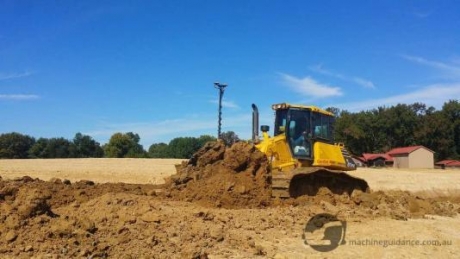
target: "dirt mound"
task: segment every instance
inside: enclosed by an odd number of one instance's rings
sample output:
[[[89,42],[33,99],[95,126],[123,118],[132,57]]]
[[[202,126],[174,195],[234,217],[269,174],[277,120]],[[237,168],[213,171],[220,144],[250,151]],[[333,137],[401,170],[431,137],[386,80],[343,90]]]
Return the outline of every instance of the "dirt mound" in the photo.
[[[222,142],[209,142],[196,153],[193,156],[189,161],[183,163],[177,167],[177,174],[170,177],[166,182],[166,195],[175,199],[198,202],[202,204],[228,208],[255,207],[266,206],[270,204],[271,198],[269,163],[265,155],[255,148],[255,146],[244,142],[239,142],[227,148]]]
[[[405,191],[388,191],[384,192],[380,191],[368,193],[356,190],[350,195],[345,194],[339,195],[332,193],[329,189],[322,187],[315,196],[302,196],[295,199],[289,199],[284,201],[280,201],[276,204],[283,205],[306,206],[316,206],[318,213],[325,211],[335,214],[343,214],[347,217],[351,215],[359,215],[364,218],[388,217],[399,220],[406,220],[410,218],[420,218],[429,215],[454,216],[460,213],[460,202],[458,202],[458,197],[425,197]]]
[[[0,178],[0,253],[6,256],[29,258],[34,254],[50,255],[49,258],[89,257],[94,258],[98,257],[103,258],[107,257],[109,247],[119,240],[110,236],[116,235],[119,230],[112,227],[119,220],[115,217],[108,220],[106,215],[113,214],[117,209],[112,208],[132,206],[136,203],[135,199],[143,197],[150,200],[158,187],[153,185],[113,184],[97,184],[89,180],[85,180],[74,183],[66,180],[54,179],[50,181],[44,181],[26,176],[14,180],[4,181]],[[120,193],[123,197],[132,195],[136,198],[130,199],[110,198]],[[109,226],[101,233],[101,222],[105,223],[109,221]],[[126,211],[126,215],[132,214],[132,211]],[[110,201],[102,197],[108,196]]]
[[[51,197],[51,194],[48,190],[39,188],[20,188],[23,183],[34,181],[31,177],[24,177],[15,181],[13,185],[6,185],[5,182],[0,182],[0,201],[5,201],[0,204],[1,211],[5,213],[0,220],[5,220],[8,214],[12,216],[10,222],[16,222],[40,215],[46,214],[50,216],[54,215],[48,202]]]
[[[433,214],[447,216],[452,216],[459,213],[459,202],[455,202],[455,197],[444,198],[434,197],[425,197],[404,191],[372,192],[364,192],[357,188],[353,188],[345,192],[335,192],[325,184],[321,184],[315,187],[314,195],[302,195],[298,197],[281,200],[271,198],[271,175],[269,169],[269,163],[265,155],[256,149],[253,145],[242,142],[237,143],[230,147],[226,147],[222,142],[209,142],[189,159],[177,167],[177,173],[166,180],[165,188],[165,196],[173,199],[199,203],[207,206],[229,208],[252,208],[272,206],[307,206],[314,205],[324,209],[329,209],[333,212],[346,211],[357,211],[364,217],[377,217],[382,216],[405,220],[411,217],[421,217],[427,214]],[[312,181],[312,186],[316,185]]]
[[[20,200],[19,206],[25,206],[20,203],[27,203],[29,207],[33,206],[31,213],[35,215],[39,215],[45,213],[49,213],[49,207],[55,208],[72,203],[82,203],[110,192],[115,193],[120,192],[141,195],[154,195],[159,186],[153,185],[130,184],[120,183],[109,183],[97,184],[89,180],[83,180],[72,183],[68,180],[62,180],[58,178],[54,178],[49,181],[45,181],[38,179],[33,179],[29,176],[25,176],[11,181],[0,181],[0,201],[4,200],[9,204],[16,206],[14,200]]]
[[[0,254],[6,258],[165,258],[177,257],[186,258],[228,257],[247,258],[262,256],[274,258],[277,246],[290,249],[293,239],[300,242],[302,230],[307,220],[318,213],[330,213],[351,222],[362,222],[374,218],[392,218],[402,220],[412,217],[420,217],[426,214],[453,215],[460,213],[460,197],[425,197],[407,192],[382,192],[366,193],[355,191],[350,195],[338,195],[325,188],[320,188],[315,196],[303,196],[296,199],[276,200],[270,199],[268,180],[267,161],[249,146],[243,143],[231,148],[209,144],[206,151],[180,167],[182,173],[172,178],[168,190],[171,198],[195,201],[206,204],[238,208],[268,206],[261,209],[247,208],[241,209],[209,208],[196,203],[176,201],[155,194],[159,186],[124,184],[100,184],[89,181],[72,182],[65,180],[55,179],[47,181],[25,177],[16,180],[0,181]],[[283,238],[287,244],[278,244]]]

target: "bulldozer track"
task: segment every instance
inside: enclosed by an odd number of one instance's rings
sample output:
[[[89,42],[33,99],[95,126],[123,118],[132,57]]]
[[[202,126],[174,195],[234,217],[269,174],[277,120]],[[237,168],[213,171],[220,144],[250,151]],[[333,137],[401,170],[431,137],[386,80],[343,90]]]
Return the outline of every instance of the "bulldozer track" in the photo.
[[[272,172],[272,197],[286,198],[293,197],[293,198],[305,195],[313,196],[317,194],[320,188],[325,187],[329,189],[332,193],[341,195],[345,193],[349,195],[355,190],[359,190],[365,192],[369,192],[369,186],[365,180],[349,175],[342,171],[331,170],[319,167],[314,167],[312,168],[300,168],[287,172],[278,171]]]

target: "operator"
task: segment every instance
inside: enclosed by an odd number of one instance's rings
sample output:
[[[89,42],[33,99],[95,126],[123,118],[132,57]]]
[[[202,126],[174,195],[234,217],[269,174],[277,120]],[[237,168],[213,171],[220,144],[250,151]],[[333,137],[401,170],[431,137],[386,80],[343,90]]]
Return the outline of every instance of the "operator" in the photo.
[[[293,140],[293,146],[303,146],[304,141],[305,139],[304,135],[307,133],[305,131],[301,133],[301,135],[300,133],[298,137]]]
[[[294,153],[297,155],[299,155],[300,154],[309,156],[310,152],[310,146],[306,143],[308,143],[308,138],[310,137],[307,131],[302,131],[297,137],[292,140],[292,145],[294,149]]]
[[[311,139],[311,134],[306,131],[308,130],[303,131],[301,134],[300,133],[298,137],[293,140],[294,145],[303,145],[304,141],[309,141],[310,137]]]

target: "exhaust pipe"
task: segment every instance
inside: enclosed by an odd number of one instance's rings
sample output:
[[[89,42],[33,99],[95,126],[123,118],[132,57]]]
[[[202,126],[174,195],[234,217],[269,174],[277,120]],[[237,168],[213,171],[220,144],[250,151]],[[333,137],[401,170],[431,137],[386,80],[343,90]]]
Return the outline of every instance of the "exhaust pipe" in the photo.
[[[259,140],[259,114],[257,106],[254,104],[252,104],[252,110],[253,108],[252,117],[252,137],[253,143],[257,143]]]

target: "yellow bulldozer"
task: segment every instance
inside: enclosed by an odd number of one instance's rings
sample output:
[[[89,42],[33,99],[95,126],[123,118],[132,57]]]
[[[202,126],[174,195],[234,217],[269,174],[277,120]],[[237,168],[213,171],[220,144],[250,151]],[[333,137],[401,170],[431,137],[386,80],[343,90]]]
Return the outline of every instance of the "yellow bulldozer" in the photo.
[[[272,196],[281,198],[290,197],[297,197],[303,195],[315,195],[321,187],[325,187],[335,194],[341,194],[346,193],[350,195],[354,190],[369,191],[368,183],[362,179],[351,176],[343,171],[356,170],[356,164],[342,143],[334,143],[333,134],[335,118],[333,114],[317,107],[284,103],[271,105],[275,112],[274,131],[272,138],[269,134],[269,126],[261,125],[262,137],[259,136],[259,114],[257,106],[253,104],[252,138],[256,148],[265,154],[270,161],[272,178]]]

